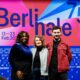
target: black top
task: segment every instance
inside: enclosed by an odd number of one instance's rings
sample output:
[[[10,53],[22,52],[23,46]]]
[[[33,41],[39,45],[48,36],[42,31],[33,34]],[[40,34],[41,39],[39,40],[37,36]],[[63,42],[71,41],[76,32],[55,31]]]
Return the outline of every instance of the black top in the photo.
[[[34,59],[33,65],[33,69],[37,69],[40,70],[40,64],[41,66],[40,59],[40,51],[41,51],[43,47],[41,46],[37,47],[37,48]]]
[[[12,68],[15,72],[19,70],[23,71],[25,73],[30,73],[31,72],[32,60],[32,54],[29,47],[21,44],[20,43],[16,43],[16,45],[15,43],[11,49],[9,57],[9,61]]]
[[[50,66],[51,71],[56,72],[58,71],[58,58],[57,49],[59,42],[60,44],[60,39],[58,42],[58,40],[54,40],[53,43],[54,43],[53,46],[52,55],[51,59]]]

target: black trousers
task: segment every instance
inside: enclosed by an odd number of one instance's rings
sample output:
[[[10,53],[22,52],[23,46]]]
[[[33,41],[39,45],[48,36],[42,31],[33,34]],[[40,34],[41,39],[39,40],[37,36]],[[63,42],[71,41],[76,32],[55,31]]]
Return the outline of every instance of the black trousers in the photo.
[[[40,69],[35,68],[34,70],[33,68],[33,80],[40,80],[40,74],[41,76],[40,72]]]
[[[42,76],[39,69],[34,69],[33,72],[33,80],[48,80],[48,75],[46,76],[44,75]]]
[[[49,80],[68,80],[67,77],[67,71],[63,72],[57,72],[49,71]]]
[[[41,75],[40,80],[48,80],[48,75],[46,76],[42,76]]]

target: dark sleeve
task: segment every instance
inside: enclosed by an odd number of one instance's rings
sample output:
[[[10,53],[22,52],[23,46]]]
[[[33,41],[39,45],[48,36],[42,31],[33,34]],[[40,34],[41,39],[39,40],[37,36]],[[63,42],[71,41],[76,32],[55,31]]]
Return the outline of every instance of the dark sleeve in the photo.
[[[15,45],[13,45],[10,51],[9,57],[9,61],[10,65],[12,68],[13,69],[16,71],[21,69],[20,68],[19,64],[21,64],[17,61],[18,55],[19,57],[18,52],[18,48],[16,43]]]

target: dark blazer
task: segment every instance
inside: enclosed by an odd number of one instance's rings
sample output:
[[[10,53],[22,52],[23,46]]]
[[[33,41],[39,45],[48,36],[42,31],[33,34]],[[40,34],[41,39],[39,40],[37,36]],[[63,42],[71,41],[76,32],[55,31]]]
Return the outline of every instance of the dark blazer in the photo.
[[[9,62],[11,66],[12,70],[12,77],[13,79],[11,80],[18,80],[16,74],[16,73],[19,69],[21,71],[26,75],[27,75],[31,74],[32,60],[32,54],[29,47],[27,46],[25,46],[19,43],[17,43],[13,45],[10,52],[9,57]]]

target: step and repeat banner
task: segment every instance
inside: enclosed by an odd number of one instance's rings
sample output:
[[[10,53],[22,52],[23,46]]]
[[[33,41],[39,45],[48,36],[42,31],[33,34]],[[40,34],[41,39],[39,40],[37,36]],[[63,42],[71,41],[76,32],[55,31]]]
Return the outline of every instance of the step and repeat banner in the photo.
[[[7,78],[7,80],[10,80],[10,66],[8,61],[8,57],[11,47],[15,42],[17,34],[21,31],[26,31],[28,32],[30,36],[29,45],[32,46],[33,46],[33,42],[35,34],[36,35],[40,35],[44,36],[45,42],[46,43],[48,43],[52,38],[51,33],[51,29],[55,26],[61,26],[62,30],[62,39],[68,44],[69,44],[72,51],[72,60],[70,65],[70,69],[68,73],[68,80],[80,80],[80,0],[2,0],[2,1],[0,0],[0,76],[3,76]]]

